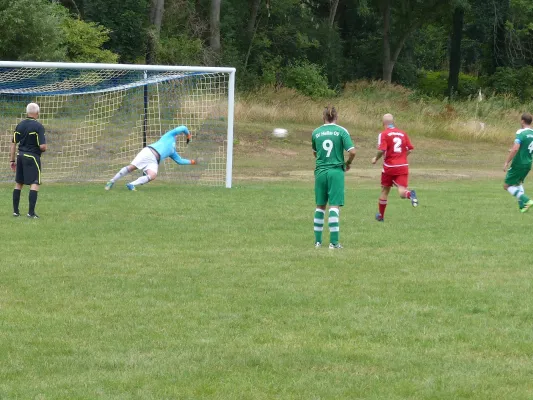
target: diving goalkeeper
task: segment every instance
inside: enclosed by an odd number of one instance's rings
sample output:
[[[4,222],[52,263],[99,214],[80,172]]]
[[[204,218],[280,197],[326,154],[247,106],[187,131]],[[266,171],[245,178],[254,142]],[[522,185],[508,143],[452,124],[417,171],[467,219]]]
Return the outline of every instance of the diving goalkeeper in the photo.
[[[145,174],[134,181],[126,184],[126,187],[130,190],[135,191],[137,185],[143,185],[151,181],[156,179],[159,165],[163,160],[169,157],[180,165],[193,165],[197,164],[196,159],[189,160],[180,157],[176,150],[176,139],[178,135],[182,134],[187,136],[187,143],[189,143],[191,136],[187,127],[182,125],[175,128],[167,132],[156,142],[142,149],[133,160],[130,165],[124,167],[106,184],[105,189],[110,190],[117,180],[138,169],[142,169]]]

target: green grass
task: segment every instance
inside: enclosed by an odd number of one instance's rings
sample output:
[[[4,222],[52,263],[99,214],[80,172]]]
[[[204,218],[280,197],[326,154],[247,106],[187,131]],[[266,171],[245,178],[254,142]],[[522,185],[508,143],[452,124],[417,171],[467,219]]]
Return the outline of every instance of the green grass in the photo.
[[[519,214],[512,198],[502,190],[500,180],[486,179],[417,183],[421,206],[416,209],[392,195],[384,225],[373,221],[379,188],[369,181],[351,179],[341,219],[342,252],[313,248],[312,220],[314,207],[312,182],[241,183],[231,190],[153,183],[132,194],[120,186],[106,193],[101,185],[43,185],[38,205],[42,220],[15,219],[8,214],[12,186],[0,186],[5,212],[0,216],[2,251],[0,267],[0,399],[386,399],[529,399],[533,397],[533,313],[531,255],[529,235],[533,215]]]

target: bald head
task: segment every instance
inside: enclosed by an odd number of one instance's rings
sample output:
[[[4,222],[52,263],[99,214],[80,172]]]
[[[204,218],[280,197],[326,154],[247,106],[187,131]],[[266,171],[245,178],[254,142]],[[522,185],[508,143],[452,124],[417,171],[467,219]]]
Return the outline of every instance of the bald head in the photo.
[[[388,113],[383,116],[383,124],[386,125],[392,125],[394,123],[394,119],[392,114]]]

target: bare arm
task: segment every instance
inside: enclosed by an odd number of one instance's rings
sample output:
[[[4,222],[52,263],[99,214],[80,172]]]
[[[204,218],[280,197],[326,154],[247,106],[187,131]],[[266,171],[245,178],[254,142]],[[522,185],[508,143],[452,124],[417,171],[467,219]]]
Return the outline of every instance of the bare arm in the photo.
[[[353,147],[348,151],[349,157],[348,155],[348,159],[345,163],[345,170],[348,171],[350,170],[351,166],[352,163],[355,157],[356,153],[355,147]]]
[[[47,149],[47,145],[45,144],[43,144],[39,146],[41,151],[41,152],[45,152]]]
[[[376,153],[376,155],[372,160],[372,164],[376,164],[377,161],[383,157],[384,153],[384,151],[380,150]]]
[[[16,161],[15,157],[16,149],[16,143],[11,143],[10,150],[10,159],[9,157],[10,162],[10,166],[13,171],[17,170],[16,169]]]
[[[509,164],[517,153],[520,147],[520,145],[519,143],[515,143],[512,148],[511,148],[504,164],[503,170],[504,172],[506,171]]]
[[[10,150],[10,156],[9,160],[11,161],[15,161],[16,144],[15,143],[11,143]]]

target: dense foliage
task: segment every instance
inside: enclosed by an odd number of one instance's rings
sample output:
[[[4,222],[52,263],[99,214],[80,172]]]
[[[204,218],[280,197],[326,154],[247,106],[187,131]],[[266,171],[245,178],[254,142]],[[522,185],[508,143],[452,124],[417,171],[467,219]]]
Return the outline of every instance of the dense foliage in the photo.
[[[530,100],[533,92],[531,74],[533,59],[533,3],[527,0],[335,0],[0,0],[0,59],[11,60],[105,62],[227,65],[236,66],[239,74],[238,83],[241,89],[251,89],[264,85],[288,86],[312,96],[327,96],[341,89],[346,82],[362,79],[381,79],[416,88],[425,94],[440,97],[468,97],[476,94],[479,89],[515,96],[523,100]]]

